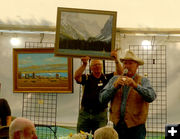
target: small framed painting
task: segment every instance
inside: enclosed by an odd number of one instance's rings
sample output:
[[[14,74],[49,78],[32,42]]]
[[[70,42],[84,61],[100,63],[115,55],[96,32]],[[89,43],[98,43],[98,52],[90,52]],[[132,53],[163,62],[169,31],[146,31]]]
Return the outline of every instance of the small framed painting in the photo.
[[[13,51],[13,92],[49,92],[54,93],[52,92],[59,93],[72,93],[72,58],[62,57],[54,57],[54,48],[14,48]]]

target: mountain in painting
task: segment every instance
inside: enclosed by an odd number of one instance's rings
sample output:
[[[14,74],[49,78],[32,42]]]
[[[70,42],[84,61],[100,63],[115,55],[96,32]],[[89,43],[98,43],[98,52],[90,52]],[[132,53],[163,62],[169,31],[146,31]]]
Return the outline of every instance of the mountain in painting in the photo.
[[[107,21],[102,29],[100,34],[97,36],[96,35],[96,40],[104,41],[109,42],[111,41],[112,37],[112,24],[113,18],[111,15],[110,17]]]
[[[112,25],[112,16],[110,16],[110,17],[104,25],[104,27],[103,28],[98,25],[96,21],[89,22],[91,21],[81,18],[79,18],[78,14],[72,13],[63,13],[61,19],[61,24],[60,33],[61,33],[60,37],[63,39],[67,39],[84,40],[89,40],[89,38],[92,42],[92,40],[97,41],[95,40],[106,41],[111,41]]]

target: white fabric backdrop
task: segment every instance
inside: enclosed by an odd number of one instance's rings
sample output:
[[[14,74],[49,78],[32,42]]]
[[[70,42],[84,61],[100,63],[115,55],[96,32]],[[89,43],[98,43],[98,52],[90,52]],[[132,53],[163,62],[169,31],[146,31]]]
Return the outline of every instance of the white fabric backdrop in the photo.
[[[167,92],[168,104],[167,102],[168,108],[168,123],[180,123],[180,110],[179,108],[180,102],[179,100],[180,96],[179,89],[180,91],[179,81],[180,77],[180,72],[179,70],[180,64],[178,61],[180,58],[180,37],[156,37],[155,44],[160,45],[167,45],[167,61],[168,81],[167,79],[168,85]],[[13,93],[12,90],[13,86],[12,59],[12,48],[15,48],[10,43],[10,39],[14,34],[4,33],[0,35],[0,49],[1,47],[0,56],[1,65],[0,68],[0,81],[2,88],[1,87],[0,97],[3,97],[7,99],[9,103],[12,110],[12,115],[17,117],[22,115],[22,94],[18,93]],[[74,94],[58,94],[57,120],[58,124],[65,124],[76,125],[78,113],[79,105],[79,86],[74,82]],[[140,45],[142,39],[152,39],[149,36],[143,37],[140,36],[133,39],[133,37],[122,37],[120,40],[120,45],[122,46],[123,50],[127,49],[130,44],[135,46],[135,44]],[[40,42],[40,34],[16,34],[21,40],[21,44],[15,47],[24,48],[25,41]],[[54,35],[45,35],[43,42],[54,42]],[[74,61],[73,72],[78,68],[80,64],[80,60],[76,58]]]
[[[32,0],[28,1],[24,0],[2,0],[0,7],[0,24],[13,24],[18,25],[16,24],[37,25],[46,25],[55,26],[56,22],[57,7],[61,7],[78,8],[87,9],[118,11],[117,18],[117,27],[144,28],[180,28],[180,22],[179,18],[180,8],[179,9],[180,1],[178,0],[97,0],[40,0]]]

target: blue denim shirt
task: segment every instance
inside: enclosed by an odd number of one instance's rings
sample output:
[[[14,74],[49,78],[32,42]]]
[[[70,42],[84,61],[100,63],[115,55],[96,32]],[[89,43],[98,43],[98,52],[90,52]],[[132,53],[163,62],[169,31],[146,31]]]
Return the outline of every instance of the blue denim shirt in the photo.
[[[151,102],[156,98],[156,94],[154,90],[150,84],[150,82],[147,78],[143,77],[141,81],[141,85],[138,84],[137,88],[136,89],[136,90],[143,98],[146,102]],[[106,104],[112,99],[117,92],[118,89],[114,87],[114,83],[117,79],[119,76],[117,75],[115,76],[113,76],[109,82],[107,84],[100,92],[100,94],[99,99],[101,103]],[[126,103],[129,90],[130,87],[126,86],[124,86],[123,89],[122,102],[120,108],[121,106],[121,116],[124,116],[125,112]]]

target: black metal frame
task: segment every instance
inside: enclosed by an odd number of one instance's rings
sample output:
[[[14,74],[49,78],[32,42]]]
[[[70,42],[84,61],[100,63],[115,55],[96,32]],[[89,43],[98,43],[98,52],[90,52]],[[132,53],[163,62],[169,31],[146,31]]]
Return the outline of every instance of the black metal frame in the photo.
[[[38,128],[37,129],[37,134],[39,135],[44,137],[47,138],[47,137],[49,133],[51,138],[54,137],[54,139],[57,139],[57,134],[56,136],[57,130],[56,122],[57,108],[57,93],[51,92],[53,93],[44,93],[34,92],[32,93],[23,93],[23,101],[22,116],[27,118],[33,121],[36,127],[46,127],[49,128],[51,133],[48,132],[50,131],[44,130],[43,130],[42,134]],[[54,47],[54,43],[50,42],[25,42],[25,48],[50,48]],[[41,139],[41,137],[37,137],[40,139]],[[51,127],[55,127],[54,129]]]

